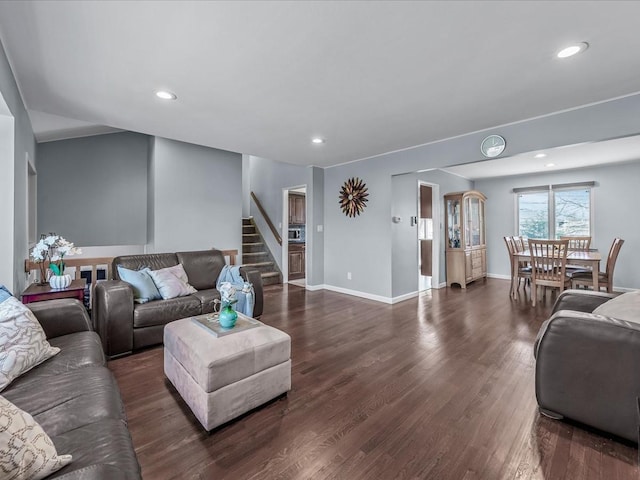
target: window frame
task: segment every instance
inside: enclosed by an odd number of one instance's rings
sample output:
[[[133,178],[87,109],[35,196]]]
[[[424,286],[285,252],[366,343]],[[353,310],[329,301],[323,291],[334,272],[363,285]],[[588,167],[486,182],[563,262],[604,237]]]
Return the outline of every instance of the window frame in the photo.
[[[556,208],[555,193],[560,191],[583,190],[587,190],[589,194],[589,234],[592,238],[592,244],[594,239],[594,188],[595,182],[588,182],[584,183],[577,183],[539,186],[526,188],[513,188],[515,206],[514,210],[515,216],[515,221],[514,225],[515,235],[520,236],[520,195],[530,193],[548,193],[548,199],[547,204],[548,208],[547,215],[548,235],[551,240],[556,238]]]

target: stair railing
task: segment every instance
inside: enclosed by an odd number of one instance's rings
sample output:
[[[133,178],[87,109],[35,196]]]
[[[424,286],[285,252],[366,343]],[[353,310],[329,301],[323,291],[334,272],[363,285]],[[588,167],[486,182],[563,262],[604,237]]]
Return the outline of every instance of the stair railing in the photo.
[[[251,193],[251,197],[254,201],[258,209],[262,215],[271,231],[279,245],[282,245],[282,240],[276,228],[269,217],[267,213],[258,199],[253,190]]]

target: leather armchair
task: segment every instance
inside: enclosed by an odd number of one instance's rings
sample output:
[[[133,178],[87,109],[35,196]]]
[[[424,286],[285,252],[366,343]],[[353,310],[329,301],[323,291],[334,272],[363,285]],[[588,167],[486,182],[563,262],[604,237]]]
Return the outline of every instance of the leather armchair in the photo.
[[[535,387],[538,404],[542,414],[559,419],[566,417],[634,442],[638,442],[638,426],[637,399],[640,395],[640,376],[637,369],[640,364],[640,324],[590,313],[598,306],[617,295],[604,293],[569,290],[561,294],[555,304],[550,318],[543,323],[534,346],[534,354],[536,358]]]

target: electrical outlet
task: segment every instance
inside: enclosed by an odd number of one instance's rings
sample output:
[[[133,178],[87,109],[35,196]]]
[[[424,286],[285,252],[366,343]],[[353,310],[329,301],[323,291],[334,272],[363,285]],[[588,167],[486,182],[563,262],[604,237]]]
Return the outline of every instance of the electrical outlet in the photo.
[[[350,280],[352,279],[352,274],[351,272],[347,272],[347,279]]]
[[[319,224],[318,226],[317,224],[317,232],[321,233],[322,231],[323,233],[323,225]]]

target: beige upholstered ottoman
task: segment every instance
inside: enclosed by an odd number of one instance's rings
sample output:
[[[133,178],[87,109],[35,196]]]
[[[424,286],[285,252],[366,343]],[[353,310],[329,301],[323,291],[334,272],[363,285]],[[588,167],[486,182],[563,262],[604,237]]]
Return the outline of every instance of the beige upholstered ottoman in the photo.
[[[206,430],[210,430],[290,390],[291,384],[290,337],[284,332],[261,323],[256,327],[218,338],[204,328],[193,322],[191,317],[166,324],[164,332],[164,372]]]

